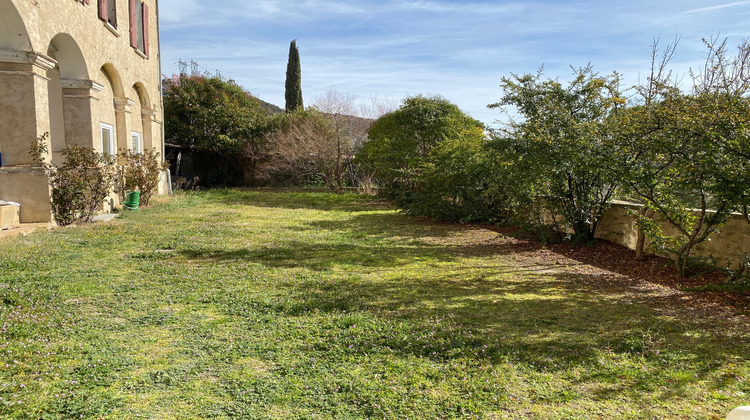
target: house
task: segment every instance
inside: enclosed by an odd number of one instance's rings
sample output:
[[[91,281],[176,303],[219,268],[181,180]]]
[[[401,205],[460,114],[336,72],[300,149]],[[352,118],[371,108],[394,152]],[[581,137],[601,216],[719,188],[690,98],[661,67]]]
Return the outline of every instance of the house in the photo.
[[[91,147],[96,151],[113,154],[122,149],[141,150],[154,147],[163,157],[163,141],[158,16],[158,0],[0,0],[0,199],[20,203],[20,222],[50,222],[50,191],[46,176],[41,168],[33,166],[29,152],[31,144],[42,134],[48,133],[49,159],[56,164],[61,164],[63,148],[72,144]],[[168,187],[164,181],[161,192]]]

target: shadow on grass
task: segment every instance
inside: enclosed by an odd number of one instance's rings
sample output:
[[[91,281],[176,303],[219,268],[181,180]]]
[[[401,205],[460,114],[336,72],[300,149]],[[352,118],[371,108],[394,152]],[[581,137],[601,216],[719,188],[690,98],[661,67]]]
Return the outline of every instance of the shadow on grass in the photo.
[[[229,205],[247,205],[257,207],[295,209],[307,209],[329,211],[353,211],[394,210],[393,205],[388,201],[371,196],[367,196],[353,193],[339,194],[328,192],[310,192],[303,189],[299,190],[287,189],[250,189],[246,190],[226,189],[217,189],[201,192],[200,196]]]
[[[584,274],[527,257],[519,264],[512,256],[542,249],[537,244],[509,238],[471,240],[464,234],[475,227],[421,221],[388,212],[356,213],[344,221],[311,221],[307,228],[330,230],[350,239],[339,243],[316,243],[288,240],[271,247],[233,249],[188,247],[177,252],[191,260],[253,262],[276,268],[305,268],[322,275],[279,282],[276,295],[261,297],[253,295],[234,295],[226,310],[240,314],[259,308],[276,316],[302,317],[323,312],[345,320],[333,339],[316,350],[374,354],[385,352],[444,360],[467,358],[479,362],[509,363],[540,372],[562,372],[581,367],[583,373],[574,382],[607,384],[591,391],[596,399],[607,400],[631,389],[661,393],[663,398],[679,399],[681,387],[710,379],[713,389],[721,389],[730,380],[719,375],[726,364],[745,359],[750,340],[745,324],[722,310],[715,313],[683,303],[672,290],[644,287],[643,282],[652,280],[638,272]],[[690,371],[691,379],[669,379],[663,371]],[[281,197],[289,207],[311,205]],[[274,199],[261,194],[263,205],[276,206]],[[573,255],[573,260],[598,262]]]
[[[355,266],[366,268],[384,268],[391,269],[412,264],[415,258],[430,258],[436,261],[454,261],[452,255],[441,253],[439,247],[420,247],[398,246],[381,247],[373,246],[363,246],[347,244],[313,244],[297,241],[288,241],[282,246],[254,249],[244,249],[228,250],[217,248],[196,247],[179,250],[179,254],[191,260],[202,259],[214,261],[241,261],[258,263],[266,266],[278,268],[305,268],[318,271],[329,270],[334,267]]]

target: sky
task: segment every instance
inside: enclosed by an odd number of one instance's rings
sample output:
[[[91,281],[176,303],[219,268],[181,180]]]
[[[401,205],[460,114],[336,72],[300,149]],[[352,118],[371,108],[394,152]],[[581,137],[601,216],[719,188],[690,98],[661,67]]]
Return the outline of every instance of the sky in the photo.
[[[406,96],[439,95],[458,105],[463,111],[494,128],[505,118],[499,110],[486,108],[501,98],[500,80],[513,74],[535,73],[544,65],[544,78],[570,80],[572,69],[591,64],[600,74],[621,73],[624,87],[633,86],[648,75],[651,46],[657,38],[663,46],[679,37],[678,50],[669,67],[689,86],[688,69],[699,68],[706,56],[702,38],[726,38],[732,49],[750,36],[750,1],[692,0],[565,1],[561,0],[528,1],[476,0],[461,1],[335,0],[159,0],[162,71],[167,76],[179,71],[178,60],[197,62],[199,71],[218,71],[261,99],[284,108],[284,82],[290,42],[296,39],[301,59],[303,98],[307,107],[331,89],[349,95],[366,104],[374,102],[396,108]]]

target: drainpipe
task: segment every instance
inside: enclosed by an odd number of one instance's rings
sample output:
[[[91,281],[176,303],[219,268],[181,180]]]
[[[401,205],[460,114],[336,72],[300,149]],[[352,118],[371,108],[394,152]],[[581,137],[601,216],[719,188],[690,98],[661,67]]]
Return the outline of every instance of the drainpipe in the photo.
[[[163,160],[166,159],[165,148],[165,120],[163,98],[163,81],[161,55],[161,45],[160,26],[159,21],[160,17],[159,8],[159,0],[155,0],[156,16],[158,55],[158,69],[159,91],[160,108],[162,112],[161,135],[162,135],[161,154]],[[171,175],[168,167],[165,172],[169,196],[173,193],[172,188]]]

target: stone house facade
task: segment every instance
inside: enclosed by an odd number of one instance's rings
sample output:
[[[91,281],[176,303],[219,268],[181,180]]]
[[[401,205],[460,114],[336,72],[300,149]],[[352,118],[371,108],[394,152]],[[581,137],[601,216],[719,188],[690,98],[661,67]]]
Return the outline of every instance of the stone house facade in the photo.
[[[113,153],[123,149],[145,150],[153,148],[163,156],[162,103],[157,0],[0,0],[0,200],[20,202],[20,222],[45,222],[51,220],[49,201],[50,193],[48,182],[41,168],[33,166],[29,152],[31,144],[42,134],[47,133],[49,154],[46,158],[57,164],[62,162],[61,150],[69,144],[91,147],[98,152]]]

